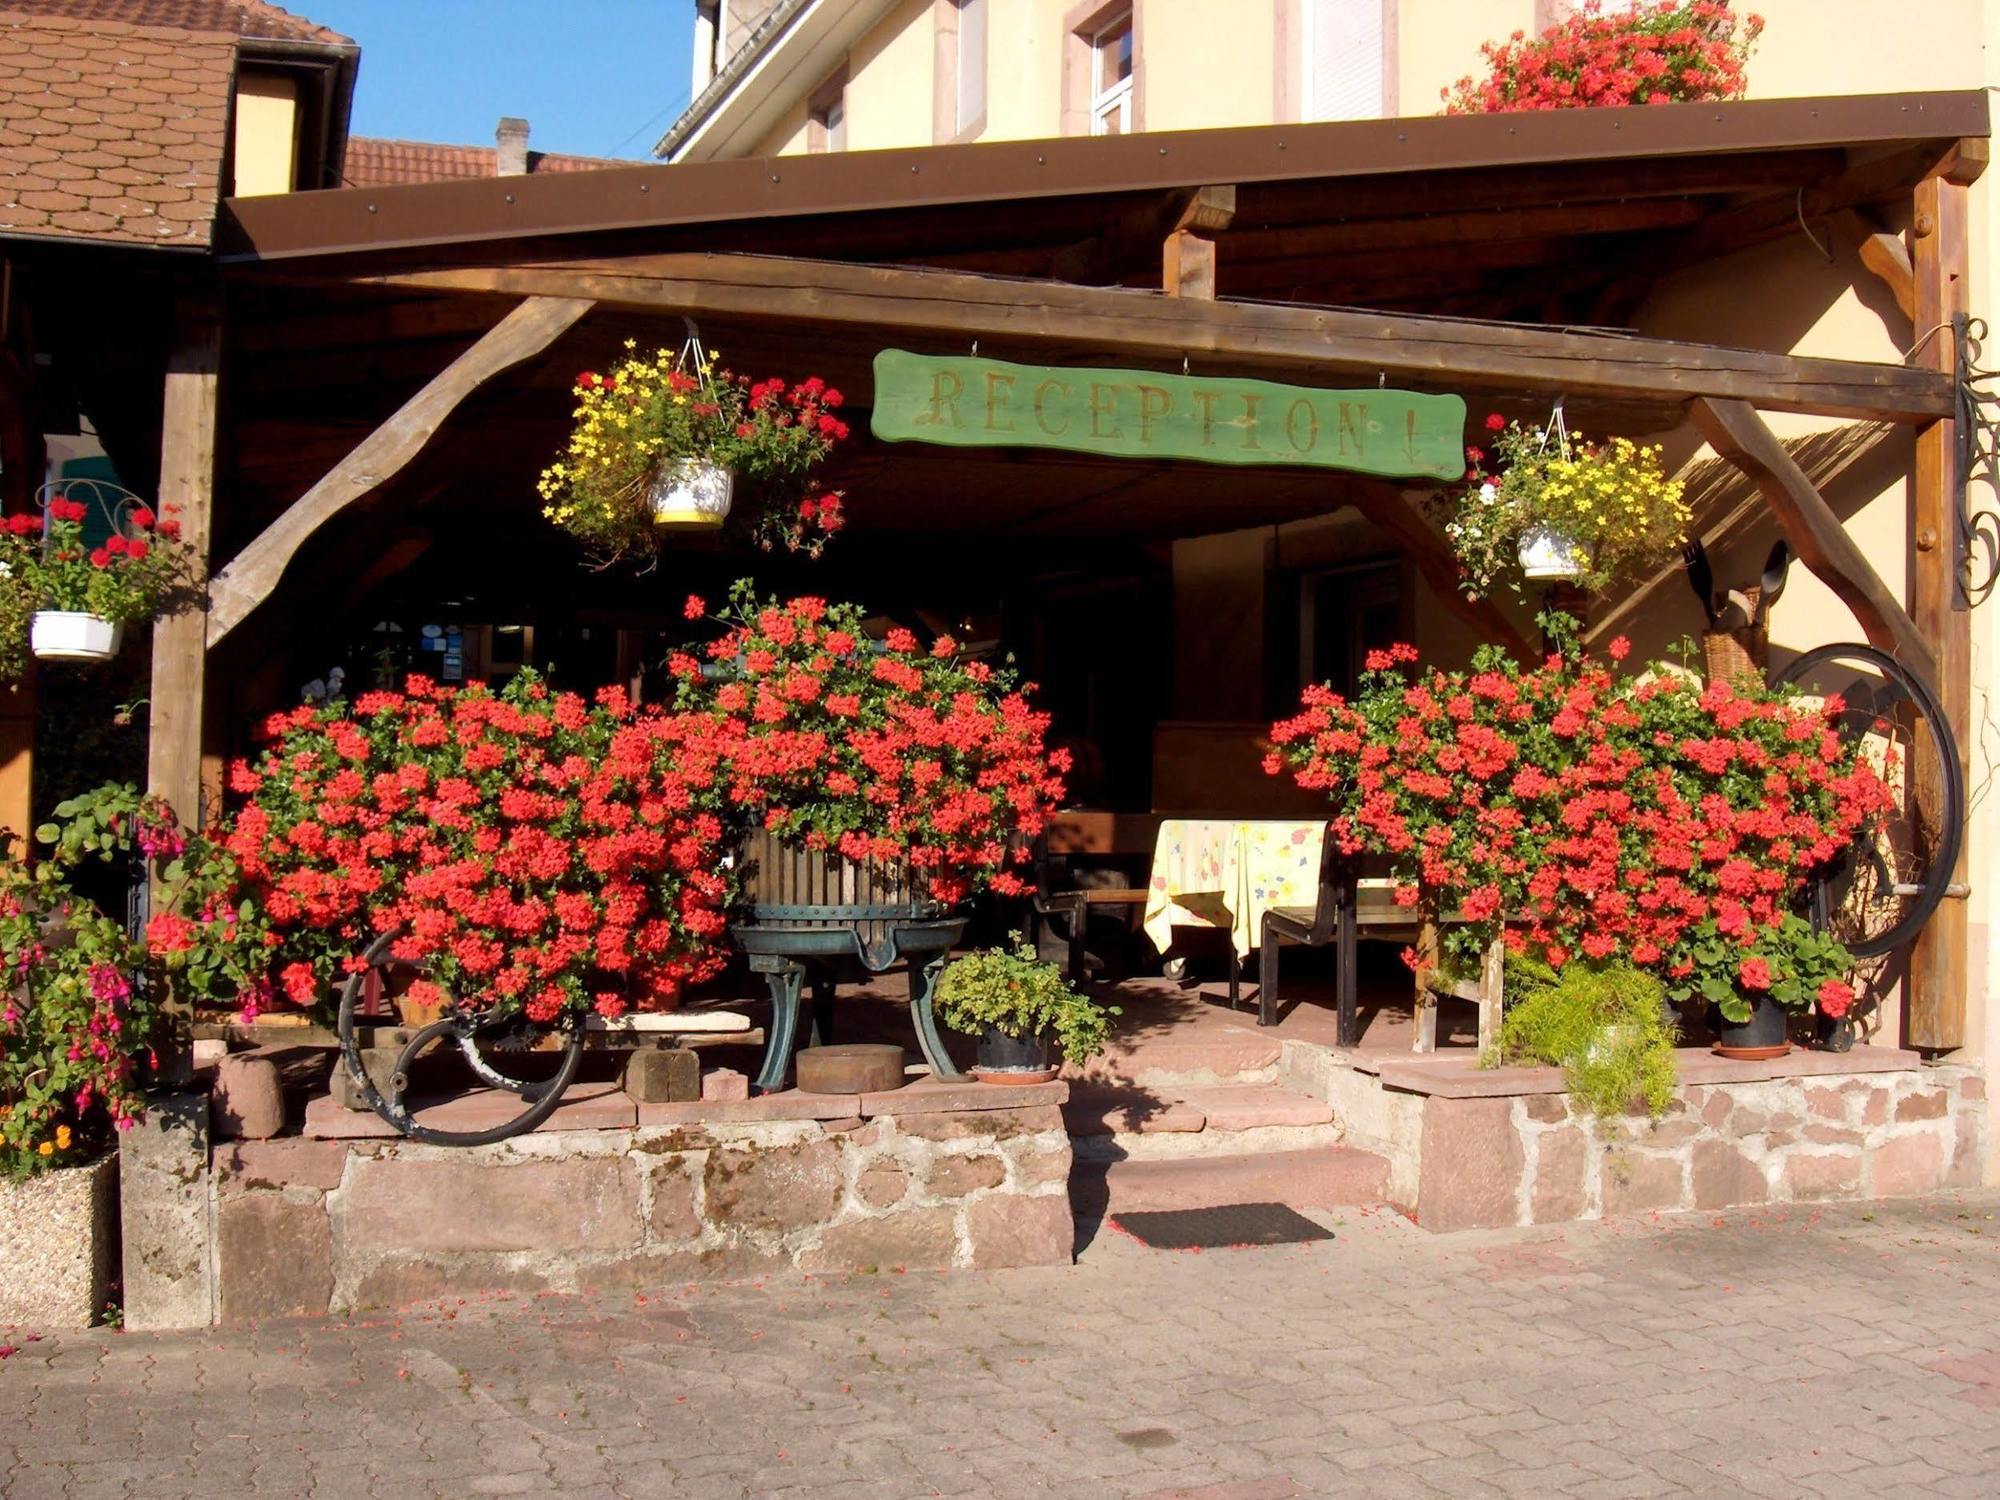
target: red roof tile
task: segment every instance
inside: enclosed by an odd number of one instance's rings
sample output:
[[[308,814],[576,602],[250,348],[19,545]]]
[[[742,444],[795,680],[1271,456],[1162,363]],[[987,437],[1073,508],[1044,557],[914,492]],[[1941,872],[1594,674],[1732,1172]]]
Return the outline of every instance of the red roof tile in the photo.
[[[383,186],[464,178],[493,178],[496,174],[496,150],[492,147],[453,145],[356,136],[348,140],[342,182],[345,187]],[[577,171],[631,165],[633,162],[530,151],[526,157],[530,174]]]
[[[0,9],[39,17],[171,28],[202,32],[225,32],[249,38],[351,45],[350,38],[262,0],[6,0]]]
[[[22,15],[15,0],[0,0],[0,235],[42,235],[194,247],[209,244],[225,151],[237,35],[232,31],[193,31],[84,18]]]

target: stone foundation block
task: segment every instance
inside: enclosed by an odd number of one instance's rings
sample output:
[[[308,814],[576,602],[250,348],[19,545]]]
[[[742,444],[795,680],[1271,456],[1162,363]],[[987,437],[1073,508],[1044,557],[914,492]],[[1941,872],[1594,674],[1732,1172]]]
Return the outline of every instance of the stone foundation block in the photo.
[[[1512,1100],[1505,1098],[1432,1098],[1427,1101],[1424,1112],[1421,1150],[1422,1172],[1416,1211],[1417,1221],[1426,1228],[1440,1231],[1511,1226],[1520,1218],[1519,1200],[1525,1157],[1522,1141],[1513,1123]]]
[[[1075,1238],[1074,1217],[1066,1194],[1052,1193],[1027,1197],[989,1197],[974,1201],[966,1210],[966,1229],[970,1244],[972,1266],[979,1269],[1045,1265],[1067,1265],[1072,1262]]]
[[[1811,1154],[1795,1153],[1785,1159],[1782,1180],[1785,1196],[1795,1200],[1813,1200],[1854,1197],[1861,1192],[1861,1161],[1858,1154],[1838,1153]]]
[[[651,1205],[648,1220],[650,1240],[655,1244],[694,1239],[700,1235],[701,1222],[696,1205],[696,1180],[677,1164],[656,1170],[651,1177]]]
[[[958,1241],[955,1210],[948,1207],[912,1209],[838,1224],[826,1230],[816,1246],[802,1252],[797,1265],[806,1271],[858,1271],[887,1270],[899,1267],[938,1268],[954,1264]]]
[[[629,1053],[623,1072],[623,1088],[640,1103],[671,1103],[692,1102],[703,1097],[699,1055],[692,1050],[679,1048],[643,1048]]]
[[[361,1048],[360,1057],[364,1071],[377,1090],[386,1098],[390,1095],[395,1064],[402,1051],[399,1047]],[[337,1057],[329,1076],[329,1092],[340,1106],[351,1111],[363,1112],[372,1109],[363,1093],[353,1080],[343,1058]]]
[[[738,1070],[718,1068],[710,1070],[702,1075],[700,1086],[700,1098],[704,1101],[747,1101],[749,1097],[749,1077]]]
[[[1888,1198],[1921,1195],[1941,1187],[1946,1164],[1943,1143],[1937,1135],[1927,1131],[1893,1138],[1871,1153],[1868,1162],[1868,1189],[1871,1196]]]
[[[1529,1217],[1536,1224],[1569,1222],[1584,1217],[1588,1203],[1587,1176],[1593,1145],[1584,1127],[1572,1126],[1540,1132],[1536,1138],[1537,1152],[1536,1170],[1530,1195]]]
[[[705,1167],[706,1218],[719,1228],[790,1232],[830,1222],[845,1190],[838,1143],[828,1139],[766,1149],[731,1146],[711,1152]]]
[[[574,1157],[492,1165],[467,1163],[462,1154],[442,1147],[444,1155],[428,1159],[385,1158],[355,1162],[344,1197],[342,1229],[347,1243],[358,1248],[403,1251],[612,1250],[638,1247],[641,1237],[637,1172],[624,1157]]]
[[[1717,1209],[1737,1205],[1763,1203],[1769,1198],[1769,1186],[1763,1172],[1754,1161],[1739,1148],[1724,1141],[1706,1139],[1695,1143],[1692,1154],[1692,1206],[1697,1209]]]
[[[1607,1216],[1680,1208],[1687,1205],[1682,1164],[1678,1158],[1615,1151],[1607,1155],[1601,1166],[1603,1212]]]
[[[216,1228],[217,1280],[220,1318],[226,1323],[261,1318],[325,1314],[329,1307],[334,1287],[331,1226],[323,1199],[319,1194],[256,1192],[222,1198],[217,1205]]]
[[[154,1096],[143,1120],[120,1136],[119,1165],[125,1324],[130,1329],[147,1331],[208,1326],[213,1317],[211,1264],[208,1094],[204,1091]]]
[[[265,1191],[293,1187],[327,1191],[340,1186],[348,1154],[348,1141],[295,1137],[239,1142],[215,1150],[213,1166],[217,1191],[223,1195],[247,1191]]]
[[[987,1153],[941,1157],[933,1163],[928,1174],[927,1188],[934,1196],[942,1198],[958,1198],[977,1191],[998,1187],[1005,1179],[1005,1165],[1000,1157]]]

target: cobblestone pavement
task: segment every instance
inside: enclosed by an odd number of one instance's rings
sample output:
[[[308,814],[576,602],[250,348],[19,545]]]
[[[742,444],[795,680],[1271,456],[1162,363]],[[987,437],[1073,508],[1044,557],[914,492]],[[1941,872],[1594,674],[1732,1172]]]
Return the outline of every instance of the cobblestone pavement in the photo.
[[[1101,1233],[1072,1270],[898,1274],[673,1288],[638,1296],[481,1298],[355,1321],[299,1322],[193,1335],[94,1333],[27,1342],[0,1366],[0,1494],[11,1500],[113,1496],[726,1496],[860,1497],[1057,1495],[1254,1500],[1299,1496],[1994,1495],[2000,1480],[2000,1194],[1873,1207],[1791,1208],[1535,1231],[1431,1237],[1387,1213],[1325,1215],[1337,1238],[1314,1245],[1169,1254]]]

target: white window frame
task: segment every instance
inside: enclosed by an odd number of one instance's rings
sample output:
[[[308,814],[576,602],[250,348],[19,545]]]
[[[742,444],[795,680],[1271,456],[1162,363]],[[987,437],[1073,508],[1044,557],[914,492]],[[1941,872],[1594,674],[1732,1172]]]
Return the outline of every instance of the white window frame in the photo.
[[[1297,0],[1299,43],[1294,85],[1298,91],[1298,117],[1303,121],[1320,121],[1330,118],[1317,113],[1318,87],[1315,24],[1318,13],[1318,0]],[[1376,96],[1376,110],[1373,115],[1336,118],[1387,118],[1396,115],[1396,102],[1389,82],[1394,46],[1394,14],[1389,0],[1348,0],[1348,2],[1378,5],[1381,9],[1381,51],[1378,63],[1382,73]]]
[[[1109,17],[1090,34],[1088,41],[1090,60],[1090,99],[1089,110],[1090,132],[1093,136],[1112,134],[1105,126],[1114,115],[1118,122],[1117,134],[1132,134],[1133,93],[1138,70],[1135,19],[1132,9],[1126,8]],[[1107,55],[1103,40],[1121,27],[1125,30],[1132,53],[1132,67],[1125,77],[1105,87],[1103,80]]]

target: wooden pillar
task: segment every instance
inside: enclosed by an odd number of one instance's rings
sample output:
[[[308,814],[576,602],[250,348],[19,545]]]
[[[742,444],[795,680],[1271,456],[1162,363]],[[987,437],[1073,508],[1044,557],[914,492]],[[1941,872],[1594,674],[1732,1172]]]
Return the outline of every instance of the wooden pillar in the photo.
[[[180,523],[182,540],[203,572],[196,595],[156,621],[153,632],[148,785],[151,792],[166,799],[186,824],[199,827],[202,821],[201,788],[207,645],[207,569],[212,525],[221,333],[220,306],[212,298],[189,295],[179,303],[165,378],[158,502],[163,517],[171,513]],[[166,1081],[185,1082],[191,1061],[184,1013],[170,1008],[169,1035],[160,1050]]]
[[[1941,419],[1918,428],[1910,532],[1912,545],[1911,612],[1920,633],[1932,644],[1938,662],[1937,687],[1962,765],[1967,764],[1971,729],[1971,616],[1961,595],[1955,422]],[[1917,362],[1951,374],[1956,368],[1956,341],[1951,319],[1966,308],[1968,256],[1967,183],[1976,172],[1949,165],[1917,186],[1911,235]],[[1952,1049],[1964,1044],[1968,977],[1968,903],[1962,896],[1948,895],[1918,938],[1911,957],[1906,1014],[1906,1044],[1928,1050]],[[1963,888],[1966,858],[1962,844],[1953,882]],[[1917,787],[1921,807],[1927,788]]]

